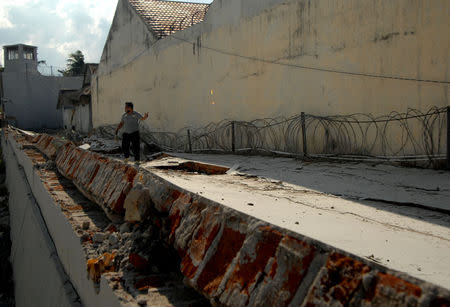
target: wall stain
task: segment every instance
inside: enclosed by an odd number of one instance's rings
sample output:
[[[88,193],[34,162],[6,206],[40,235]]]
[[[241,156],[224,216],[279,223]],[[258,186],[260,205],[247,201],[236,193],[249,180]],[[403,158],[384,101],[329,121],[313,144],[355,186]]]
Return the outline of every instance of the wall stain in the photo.
[[[374,42],[385,41],[391,40],[394,37],[400,35],[400,33],[398,32],[390,32],[392,33],[382,34],[376,34],[375,39],[374,37]]]

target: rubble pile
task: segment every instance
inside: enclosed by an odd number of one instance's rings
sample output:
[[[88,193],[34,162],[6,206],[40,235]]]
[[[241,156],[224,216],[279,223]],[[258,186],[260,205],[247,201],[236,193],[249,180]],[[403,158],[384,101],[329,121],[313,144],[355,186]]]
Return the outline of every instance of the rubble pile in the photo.
[[[85,144],[89,144],[90,147],[89,150],[94,152],[106,154],[117,154],[121,153],[120,141],[116,140],[102,137],[96,135],[92,135],[83,139],[82,143]]]

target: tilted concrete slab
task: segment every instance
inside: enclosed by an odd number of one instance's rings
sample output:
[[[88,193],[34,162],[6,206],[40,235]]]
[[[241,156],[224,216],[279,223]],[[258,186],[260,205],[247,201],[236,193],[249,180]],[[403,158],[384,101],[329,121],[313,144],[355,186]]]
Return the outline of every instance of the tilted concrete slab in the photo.
[[[358,201],[372,200],[390,203],[397,206],[424,207],[450,212],[450,171],[399,167],[389,165],[377,164],[350,163],[308,162],[287,158],[252,156],[197,154],[176,153],[171,155],[185,159],[224,166],[235,169],[237,172],[280,181],[320,192]]]
[[[142,166],[170,182],[191,192],[262,220],[318,240],[331,245],[419,278],[450,288],[450,222],[450,215],[414,207],[400,207],[382,202],[340,197],[307,187],[273,179],[236,174],[213,176],[183,172],[178,172],[156,169],[165,165],[176,166],[177,163],[184,163],[184,159],[169,157],[143,164]],[[311,164],[307,173],[296,173],[297,180],[293,175],[296,169],[288,171],[291,181],[313,182],[308,186],[325,184],[329,191],[333,183],[328,177],[326,183],[319,183],[315,180],[329,176],[325,174],[311,174],[315,166]],[[375,184],[367,185],[371,175],[366,172],[366,182],[355,179],[353,186],[348,183],[342,194],[355,195],[359,188],[363,191],[367,189],[372,193],[378,188]],[[299,169],[299,162],[273,159],[264,159],[275,163],[272,165],[266,164],[260,173],[269,173],[272,169],[276,175],[280,162],[292,167],[296,164]],[[444,203],[447,197],[445,189],[435,202],[438,206],[447,207],[450,203]],[[390,196],[385,194],[382,185],[376,198],[388,200]],[[450,173],[435,173],[439,179],[450,178]],[[324,171],[325,166],[319,165],[318,170]],[[419,193],[426,197],[431,198],[426,192]],[[353,172],[360,171],[353,165]],[[442,183],[445,187],[450,180]],[[248,163],[242,167],[251,167]],[[206,161],[200,157],[196,160]],[[220,161],[218,156],[215,161]]]

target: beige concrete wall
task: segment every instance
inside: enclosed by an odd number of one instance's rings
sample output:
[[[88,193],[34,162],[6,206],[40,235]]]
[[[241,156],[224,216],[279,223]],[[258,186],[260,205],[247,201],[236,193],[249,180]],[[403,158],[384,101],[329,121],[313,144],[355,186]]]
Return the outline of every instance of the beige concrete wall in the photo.
[[[134,100],[137,111],[150,112],[150,125],[152,130],[175,131],[187,126],[202,126],[210,122],[226,119],[249,120],[262,117],[289,116],[302,111],[318,115],[345,114],[357,112],[383,114],[415,108],[426,111],[432,106],[449,106],[449,80],[450,28],[449,18],[450,0],[440,0],[218,0],[214,1],[205,21],[171,37],[146,45],[142,35],[121,41],[131,33],[140,33],[143,27],[139,19],[132,19],[123,0],[119,4],[112,30],[115,34],[108,39],[98,73],[93,85],[93,127],[119,122],[125,100]],[[326,72],[274,64],[226,54],[231,53],[289,64],[356,73],[444,81],[448,83],[418,82]],[[131,18],[116,18],[122,14]]]

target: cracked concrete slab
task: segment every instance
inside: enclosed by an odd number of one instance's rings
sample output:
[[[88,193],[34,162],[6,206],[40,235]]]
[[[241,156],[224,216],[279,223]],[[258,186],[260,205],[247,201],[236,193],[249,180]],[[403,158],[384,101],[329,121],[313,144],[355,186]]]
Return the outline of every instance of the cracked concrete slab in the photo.
[[[450,215],[435,211],[436,207],[446,209],[450,202],[450,174],[429,170],[407,169],[384,166],[353,165],[322,163],[306,164],[290,159],[279,159],[275,158],[196,155],[187,155],[183,154],[176,157],[166,157],[140,165],[141,167],[182,188],[211,200],[270,223],[310,237],[386,266],[409,274],[415,277],[450,288]],[[241,165],[235,173],[209,176],[204,174],[164,169],[160,167],[164,165],[172,166],[186,162],[181,156],[205,163],[212,163],[232,168],[237,163]],[[402,193],[408,202],[417,202],[430,209],[393,205],[388,202],[403,200]],[[439,192],[426,191],[432,186],[439,187]],[[376,201],[368,199],[381,199],[387,201]],[[412,188],[399,188],[401,186]]]
[[[308,162],[300,161],[289,158],[278,158],[251,156],[197,154],[175,153],[171,155],[184,159],[220,165],[234,169],[239,173],[252,175],[289,183],[309,189],[342,197],[360,200],[371,199],[394,203],[398,205],[421,206],[450,212],[450,172],[427,169],[409,168],[378,164],[348,163],[314,162]]]

